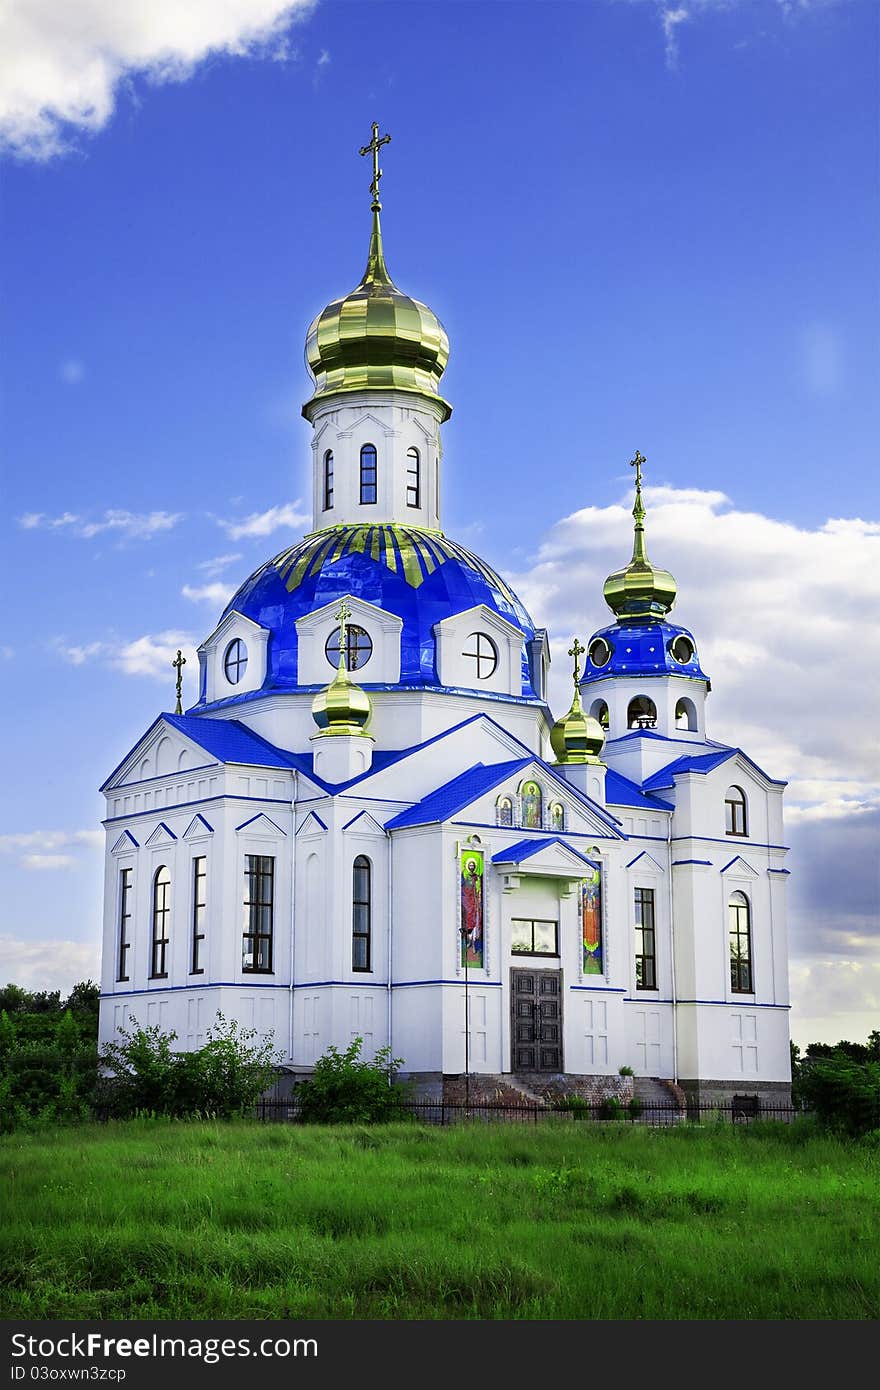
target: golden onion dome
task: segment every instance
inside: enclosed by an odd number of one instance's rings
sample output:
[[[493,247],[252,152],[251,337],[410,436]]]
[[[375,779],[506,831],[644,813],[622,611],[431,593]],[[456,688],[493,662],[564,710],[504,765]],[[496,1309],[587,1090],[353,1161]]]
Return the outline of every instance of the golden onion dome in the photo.
[[[558,765],[572,764],[599,763],[606,736],[601,724],[595,718],[584,711],[581,702],[579,688],[579,658],[584,649],[576,638],[568,654],[574,656],[574,692],[571,706],[568,713],[555,722],[550,733],[550,741]]]
[[[350,294],[329,304],[313,321],[307,333],[306,361],[315,384],[315,392],[303,408],[303,413],[310,421],[315,404],[323,398],[343,392],[396,389],[424,396],[441,404],[444,421],[451,413],[451,406],[439,395],[439,383],[449,358],[449,339],[441,322],[429,307],[399,290],[392,281],[385,262],[379,214],[381,206],[376,199],[372,205],[372,230],[367,267],[359,284]]]
[[[629,564],[609,575],[604,584],[603,592],[606,603],[618,619],[637,623],[659,621],[663,619],[673,606],[677,590],[676,581],[670,572],[654,565],[647,559],[644,520],[646,514],[641,495],[641,465],[645,460],[638,450],[631,463],[636,467],[636,493],[633,514],[635,523],[632,559]]]
[[[339,637],[339,664],[333,679],[328,686],[318,692],[312,703],[312,715],[318,727],[318,736],[329,736],[358,735],[372,737],[365,731],[372,712],[372,703],[367,693],[351,679],[347,669],[347,621],[352,614],[344,602],[336,615],[340,622]]]

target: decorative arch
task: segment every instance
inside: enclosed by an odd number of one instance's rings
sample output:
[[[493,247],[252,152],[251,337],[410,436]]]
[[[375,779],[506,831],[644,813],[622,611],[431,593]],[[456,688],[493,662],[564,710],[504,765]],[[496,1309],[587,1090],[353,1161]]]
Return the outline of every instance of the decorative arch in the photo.
[[[550,828],[557,831],[565,831],[565,809],[562,803],[557,801],[552,803],[549,808]]]
[[[744,892],[737,890],[731,893],[728,903],[728,928],[731,978],[731,990],[735,993],[753,993],[752,955],[751,942],[751,910],[749,900]]]
[[[698,728],[697,713],[694,701],[687,697],[680,697],[677,701],[675,707],[675,725],[676,729],[695,732]]]
[[[748,836],[748,808],[746,795],[742,788],[736,785],[731,785],[727,791],[725,799],[725,833],[731,836],[744,837]]]
[[[655,728],[657,720],[657,710],[654,701],[648,696],[641,694],[630,700],[627,712],[627,728],[631,730],[642,728]]]
[[[511,797],[507,795],[500,795],[496,801],[496,824],[500,826],[507,826],[512,827],[514,822],[513,813],[513,802]]]
[[[520,787],[519,792],[521,807],[521,824],[523,828],[543,828],[543,795],[540,785],[535,781],[530,779],[523,782]]]
[[[159,742],[156,749],[156,772],[158,776],[172,771],[173,751],[172,740],[168,737],[163,737]]]
[[[590,716],[597,720],[602,728],[607,731],[610,726],[610,721],[609,708],[607,702],[603,699],[595,699],[590,708]]]

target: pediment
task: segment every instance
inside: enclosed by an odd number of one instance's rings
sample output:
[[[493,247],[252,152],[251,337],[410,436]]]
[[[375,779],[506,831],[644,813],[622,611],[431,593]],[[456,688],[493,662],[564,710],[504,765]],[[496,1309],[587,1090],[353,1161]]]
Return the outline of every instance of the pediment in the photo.
[[[326,833],[328,827],[317,813],[313,811],[309,811],[304,820],[296,832],[296,837],[302,835],[320,833]]]
[[[121,788],[217,763],[218,759],[194,741],[171,726],[160,716],[120,763],[101,788],[104,793]]]
[[[368,811],[362,810],[355,815],[347,824],[343,826],[343,831],[354,829],[359,833],[385,836],[385,830]]]
[[[720,871],[723,875],[730,873],[736,876],[755,879],[759,877],[759,874],[742,856],[738,855],[725,864]]]
[[[352,616],[351,621],[359,625],[376,628],[388,632],[399,632],[403,626],[403,619],[354,595],[344,595],[344,601],[351,610]],[[299,634],[308,633],[329,624],[334,628],[338,625],[337,615],[341,601],[338,597],[314,610],[297,620],[296,627]]]
[[[274,822],[264,813],[259,813],[236,827],[236,834],[246,830],[252,834],[280,835],[286,837],[286,832]]]
[[[632,860],[626,866],[627,869],[639,868],[641,872],[655,872],[659,874],[665,873],[663,866],[650,854],[646,851],[642,851]]]
[[[514,641],[519,647],[523,640],[522,631],[486,605],[478,604],[470,609],[461,611],[443,619],[434,625],[434,632],[438,634],[451,628],[472,630],[476,628],[483,628],[503,639]]]
[[[522,841],[494,854],[491,861],[501,870],[525,876],[545,876],[567,878],[583,878],[598,866],[560,838],[556,837],[548,841]]]
[[[119,837],[111,849],[110,853],[116,855],[138,849],[139,845],[137,841],[130,831],[125,830]]]
[[[361,431],[364,425],[373,426],[387,438],[392,438],[397,432],[393,425],[389,424],[387,420],[383,420],[373,412],[366,410],[344,430],[338,431],[338,437],[343,438],[349,437]]]
[[[214,833],[213,828],[201,814],[197,813],[188,826],[183,835],[183,840],[189,840],[203,838]]]
[[[176,842],[177,837],[170,829],[167,824],[163,821],[156,826],[145,841],[146,846],[153,847]]]
[[[199,653],[209,653],[227,637],[234,632],[246,637],[250,636],[253,640],[266,642],[270,634],[268,630],[245,615],[234,609],[226,614],[214,630],[197,649]]]

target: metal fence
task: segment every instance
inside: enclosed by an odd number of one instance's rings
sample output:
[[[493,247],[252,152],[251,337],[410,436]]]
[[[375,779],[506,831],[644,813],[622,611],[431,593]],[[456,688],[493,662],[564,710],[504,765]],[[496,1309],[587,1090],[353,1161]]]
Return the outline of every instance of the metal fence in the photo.
[[[773,1120],[789,1123],[805,1112],[788,1105],[767,1104],[753,1097],[743,1097],[726,1103],[706,1102],[689,1102],[683,1107],[672,1101],[626,1105],[612,1101],[572,1103],[556,1105],[451,1102],[439,1100],[406,1101],[393,1119],[441,1126],[470,1121],[511,1123],[535,1126],[548,1122],[582,1124],[638,1124],[658,1128],[688,1123],[707,1124],[722,1123],[749,1124],[759,1120]],[[262,1122],[303,1123],[299,1101],[294,1095],[286,1100],[261,1100],[256,1107],[256,1118]]]

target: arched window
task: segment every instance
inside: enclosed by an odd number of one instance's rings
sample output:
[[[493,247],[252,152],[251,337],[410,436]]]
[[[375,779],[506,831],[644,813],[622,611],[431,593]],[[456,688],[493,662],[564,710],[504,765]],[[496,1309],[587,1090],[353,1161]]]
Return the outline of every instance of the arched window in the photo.
[[[407,452],[407,505],[414,507],[420,507],[420,458],[419,451],[414,447],[410,447]]]
[[[607,731],[610,723],[608,706],[605,700],[601,699],[597,699],[592,704],[590,710],[590,715],[597,720],[603,729]]]
[[[166,978],[168,973],[167,968],[167,952],[170,930],[170,900],[171,878],[169,869],[163,865],[158,868],[153,879],[152,924],[151,978]]]
[[[561,803],[556,802],[551,805],[550,810],[550,818],[551,828],[562,832],[565,828],[565,810]]]
[[[732,786],[728,788],[725,800],[725,827],[727,835],[746,836],[748,832],[747,825],[747,805],[744,791],[739,786]]]
[[[512,799],[507,796],[500,796],[496,803],[496,823],[500,826],[513,826],[513,806]]]
[[[751,954],[750,907],[746,895],[740,891],[736,891],[731,894],[728,907],[729,919],[729,938],[731,981],[732,992],[743,993],[753,993]]]
[[[360,504],[375,504],[377,500],[377,452],[374,444],[364,444],[360,452]]]
[[[333,451],[328,449],[324,454],[323,465],[323,509],[328,510],[333,506],[334,496],[334,460]]]
[[[638,695],[630,701],[627,713],[627,729],[652,728],[656,727],[657,713],[655,704],[648,696]]]
[[[359,855],[355,858],[353,866],[352,925],[352,971],[367,972],[371,970],[371,862],[366,856]]]
[[[475,672],[478,679],[483,680],[487,679],[494,674],[498,664],[498,651],[492,639],[482,632],[469,634],[467,649],[461,654],[475,663]]]
[[[528,781],[521,786],[522,824],[523,828],[542,828],[543,820],[543,800],[540,786],[536,782]]]
[[[692,700],[686,697],[682,697],[677,702],[675,708],[675,729],[690,731],[697,731],[697,719],[696,708]]]

